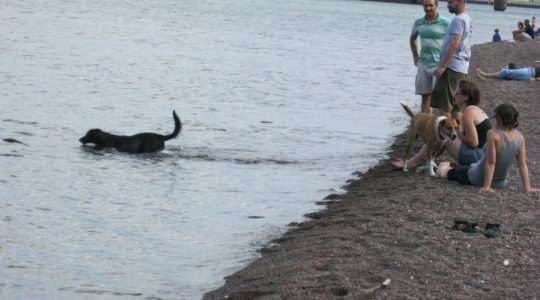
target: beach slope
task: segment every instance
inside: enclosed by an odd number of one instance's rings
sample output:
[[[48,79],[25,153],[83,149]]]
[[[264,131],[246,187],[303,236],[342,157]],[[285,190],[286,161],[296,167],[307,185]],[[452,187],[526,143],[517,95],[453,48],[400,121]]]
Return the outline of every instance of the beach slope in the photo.
[[[437,299],[456,298],[479,299],[532,299],[540,297],[540,196],[524,193],[516,166],[512,166],[509,186],[492,194],[480,193],[478,187],[462,186],[452,182],[411,171],[407,173],[391,170],[390,159],[404,154],[404,134],[398,136],[388,153],[389,159],[381,161],[358,179],[347,184],[345,194],[324,201],[326,206],[321,211],[309,214],[307,221],[293,226],[270,246],[261,250],[261,256],[241,270],[227,277],[224,286],[205,294],[204,299],[414,299]],[[480,80],[470,74],[470,79],[478,84],[482,95],[481,107],[491,115],[495,106],[504,102],[513,103],[520,112],[520,130],[526,138],[531,185],[540,187],[539,157],[540,141],[540,81],[526,81]],[[533,41],[516,44],[504,42],[474,45],[470,69],[472,75],[477,67],[489,72],[495,72],[510,61],[522,66],[533,65],[540,57],[540,42]],[[451,229],[456,219],[479,223],[477,233],[467,233]],[[487,223],[500,223],[500,236],[491,239],[484,236],[483,226]],[[410,102],[417,99],[412,94]],[[396,107],[401,99],[396,99]]]

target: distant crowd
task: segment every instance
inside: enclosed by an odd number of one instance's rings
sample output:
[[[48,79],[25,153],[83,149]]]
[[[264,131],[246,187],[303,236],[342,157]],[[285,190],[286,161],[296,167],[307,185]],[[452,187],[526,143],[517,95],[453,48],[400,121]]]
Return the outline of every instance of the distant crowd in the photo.
[[[512,32],[513,40],[517,42],[534,40],[536,38],[540,38],[540,28],[537,27],[537,21],[534,15],[531,20],[525,19],[522,23],[521,21],[517,23],[517,29]],[[497,28],[492,38],[492,42],[500,42],[502,39],[498,28]]]

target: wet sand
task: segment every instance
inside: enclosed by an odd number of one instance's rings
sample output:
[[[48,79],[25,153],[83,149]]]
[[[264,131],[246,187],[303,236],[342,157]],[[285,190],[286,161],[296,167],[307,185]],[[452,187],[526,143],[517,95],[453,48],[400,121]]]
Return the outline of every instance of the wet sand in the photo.
[[[386,299],[445,299],[534,299],[540,297],[540,196],[524,193],[516,164],[512,167],[509,185],[493,194],[480,193],[478,187],[461,186],[456,183],[412,171],[406,173],[392,170],[390,162],[393,157],[401,157],[404,150],[404,134],[398,136],[388,153],[388,158],[347,184],[345,195],[331,195],[321,202],[323,210],[308,214],[309,220],[299,224],[291,224],[289,231],[261,251],[261,256],[241,270],[227,277],[224,286],[205,294],[204,299]],[[540,81],[526,81],[480,80],[471,74],[469,78],[478,84],[482,97],[481,107],[490,115],[497,105],[504,102],[513,103],[520,112],[520,130],[526,138],[528,163],[532,186],[540,187],[540,117]],[[540,41],[515,44],[505,42],[474,45],[470,68],[471,73],[478,67],[485,71],[494,72],[508,62],[514,62],[521,66],[530,66],[540,59]],[[468,233],[450,229],[456,219],[479,223],[477,233]],[[500,236],[491,239],[485,238],[483,228],[486,223],[500,223]],[[449,160],[446,155],[439,160]],[[411,101],[420,101],[411,96]]]

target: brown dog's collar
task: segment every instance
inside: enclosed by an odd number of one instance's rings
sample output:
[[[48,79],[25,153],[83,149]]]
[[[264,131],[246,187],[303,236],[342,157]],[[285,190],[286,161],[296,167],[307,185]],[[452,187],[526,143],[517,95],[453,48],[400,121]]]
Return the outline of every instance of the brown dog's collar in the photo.
[[[441,135],[441,131],[439,129],[440,122],[447,119],[447,117],[445,116],[438,116],[434,125],[436,127],[434,128],[437,133],[437,138],[439,143],[440,143],[446,139],[442,136]]]

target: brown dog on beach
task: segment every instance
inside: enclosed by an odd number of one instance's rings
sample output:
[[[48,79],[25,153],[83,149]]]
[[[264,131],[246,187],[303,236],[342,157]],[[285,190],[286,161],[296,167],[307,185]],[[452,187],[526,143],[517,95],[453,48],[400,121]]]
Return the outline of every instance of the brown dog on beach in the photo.
[[[427,167],[431,176],[435,176],[435,173],[433,169],[434,161],[434,151],[435,149],[439,150],[442,143],[448,138],[454,140],[457,136],[457,132],[459,125],[455,119],[442,116],[437,116],[430,114],[420,112],[415,114],[412,111],[406,104],[399,102],[412,119],[408,129],[406,146],[404,159],[403,170],[405,173],[407,170],[407,158],[415,138],[418,135],[426,143]]]

